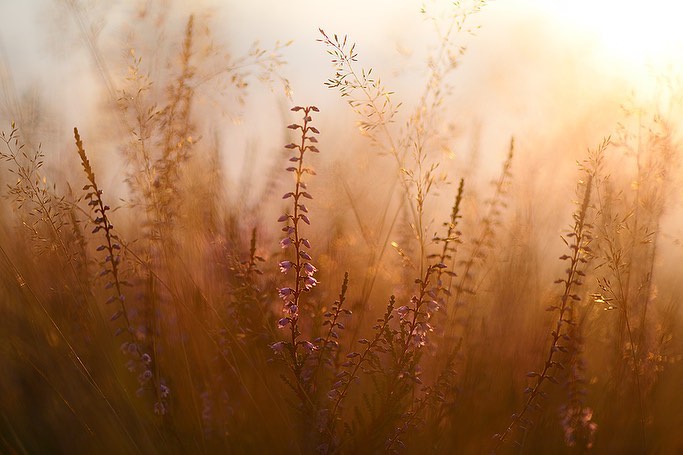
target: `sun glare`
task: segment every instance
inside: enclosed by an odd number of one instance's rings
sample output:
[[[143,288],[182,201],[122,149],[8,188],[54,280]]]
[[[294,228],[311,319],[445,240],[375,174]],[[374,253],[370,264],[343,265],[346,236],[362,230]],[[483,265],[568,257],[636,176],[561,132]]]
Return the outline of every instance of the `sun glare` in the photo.
[[[589,43],[594,57],[608,69],[615,71],[625,72],[624,76],[640,87],[647,85],[650,79],[664,71],[670,71],[678,65],[683,47],[683,29],[680,25],[680,21],[683,3],[666,0],[637,1],[603,0],[576,0],[571,2],[537,2],[545,11],[563,27],[563,32],[568,34],[574,39]]]

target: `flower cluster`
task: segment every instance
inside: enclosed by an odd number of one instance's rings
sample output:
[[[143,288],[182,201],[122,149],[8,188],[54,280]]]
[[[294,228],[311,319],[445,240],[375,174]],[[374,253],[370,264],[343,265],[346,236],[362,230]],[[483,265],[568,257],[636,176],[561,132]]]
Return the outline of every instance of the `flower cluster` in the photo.
[[[594,444],[598,426],[593,419],[593,410],[587,407],[573,406],[566,406],[562,411],[561,421],[564,433],[565,442],[568,447],[579,447],[583,450],[590,450]]]
[[[439,286],[434,287],[430,285],[431,278],[447,266],[442,263],[438,263],[428,267],[424,279],[418,279],[414,282],[419,285],[419,293],[411,298],[409,305],[404,305],[396,309],[399,318],[401,330],[401,336],[406,343],[403,347],[404,352],[411,345],[415,348],[419,348],[427,344],[427,337],[430,332],[433,332],[433,328],[429,321],[434,313],[440,309],[438,298]]]
[[[280,271],[284,274],[294,273],[294,279],[289,285],[278,288],[278,295],[284,303],[282,317],[276,322],[279,329],[289,328],[289,340],[276,342],[269,346],[276,354],[282,356],[295,376],[297,387],[297,392],[303,403],[307,401],[308,389],[304,365],[312,352],[319,348],[310,341],[300,339],[299,314],[302,294],[313,289],[319,283],[314,276],[317,271],[310,254],[311,245],[308,239],[302,236],[302,222],[310,226],[309,211],[304,201],[314,199],[308,192],[304,178],[305,174],[316,175],[312,168],[304,166],[304,157],[307,152],[319,153],[316,147],[318,130],[311,125],[312,120],[311,113],[320,111],[314,106],[303,107],[297,106],[291,110],[295,112],[303,111],[303,122],[299,124],[292,124],[287,127],[292,130],[300,130],[300,143],[290,143],[284,147],[295,152],[289,159],[290,165],[286,170],[295,175],[295,189],[284,194],[283,199],[291,201],[291,207],[277,220],[285,225],[281,230],[286,234],[280,242],[281,249],[293,250],[292,257],[279,263]]]
[[[314,135],[320,133],[317,129],[309,124],[312,120],[310,113],[319,111],[316,106],[303,107],[297,106],[292,109],[294,112],[304,110],[303,124],[292,124],[287,127],[293,130],[301,130],[300,144],[290,143],[285,148],[296,151],[295,155],[289,158],[290,162],[295,164],[285,169],[289,172],[294,173],[296,182],[294,191],[285,193],[282,199],[292,199],[292,212],[282,215],[278,221],[286,224],[282,229],[286,236],[279,242],[283,249],[294,248],[294,260],[282,260],[279,264],[281,273],[294,272],[295,278],[293,286],[279,288],[278,295],[284,302],[284,310],[285,316],[278,321],[278,327],[283,328],[291,324],[293,330],[298,319],[299,303],[302,292],[308,292],[319,283],[314,276],[318,269],[311,263],[312,258],[308,251],[311,247],[310,241],[301,236],[300,222],[310,225],[310,221],[307,215],[308,209],[304,203],[304,199],[312,199],[303,180],[304,174],[315,174],[311,168],[304,166],[304,156],[307,151],[318,153],[318,149],[313,144],[317,143],[317,139]]]
[[[110,207],[104,203],[102,196],[104,192],[98,187],[96,178],[77,128],[74,128],[74,135],[79,156],[88,181],[82,190],[86,191],[85,199],[89,201],[88,204],[95,213],[93,235],[101,231],[104,235],[103,242],[97,247],[97,251],[105,253],[105,259],[101,262],[102,268],[99,277],[108,277],[104,288],[113,292],[104,304],[110,305],[117,302],[117,308],[109,320],[115,321],[120,325],[116,332],[116,336],[125,334],[128,339],[121,344],[121,351],[130,357],[127,367],[130,372],[138,372],[139,387],[136,393],[140,397],[146,388],[151,388],[155,391],[156,399],[154,410],[156,414],[163,415],[168,411],[167,400],[170,390],[156,379],[154,359],[148,352],[149,348],[140,344],[138,334],[131,321],[123,288],[132,284],[122,279],[120,270],[121,258],[121,241],[114,231],[114,227],[109,218]]]

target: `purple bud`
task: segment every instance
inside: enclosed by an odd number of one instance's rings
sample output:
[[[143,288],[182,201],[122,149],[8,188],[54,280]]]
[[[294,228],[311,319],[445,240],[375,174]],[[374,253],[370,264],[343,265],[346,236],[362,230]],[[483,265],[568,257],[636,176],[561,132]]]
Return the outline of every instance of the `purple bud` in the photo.
[[[167,398],[169,396],[170,392],[170,390],[166,385],[162,384],[161,384],[159,388],[161,397],[163,398]]]
[[[304,349],[310,353],[312,351],[317,350],[317,347],[313,345],[310,341],[303,341],[301,343]]]
[[[309,290],[318,284],[318,281],[314,278],[311,276],[309,276],[304,279],[304,288],[307,290]]]
[[[285,327],[290,323],[290,319],[288,318],[280,318],[282,319],[278,320],[278,328],[281,329]]]
[[[281,341],[277,342],[276,342],[270,345],[271,349],[276,353],[280,353],[284,350],[285,346],[285,342]]]
[[[304,270],[307,275],[311,276],[315,273],[317,272],[317,268],[311,264],[309,263],[304,263]]]
[[[281,261],[279,264],[280,269],[281,273],[286,273],[292,268],[293,264],[291,261]]]
[[[166,412],[166,407],[164,403],[160,401],[154,404],[154,413],[158,415],[165,415],[167,411]]]
[[[291,238],[287,237],[280,241],[281,248],[284,248],[282,249],[289,247],[292,243],[292,242]]]

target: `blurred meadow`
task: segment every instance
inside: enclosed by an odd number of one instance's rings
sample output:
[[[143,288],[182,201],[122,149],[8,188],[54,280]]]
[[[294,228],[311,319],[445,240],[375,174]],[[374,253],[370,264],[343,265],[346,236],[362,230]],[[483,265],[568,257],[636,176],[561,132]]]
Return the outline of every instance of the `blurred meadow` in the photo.
[[[0,3],[0,164],[0,452],[10,454],[75,453],[206,454],[545,453],[683,453],[682,221],[681,122],[683,115],[682,35],[673,2],[494,0],[337,1],[29,0]]]

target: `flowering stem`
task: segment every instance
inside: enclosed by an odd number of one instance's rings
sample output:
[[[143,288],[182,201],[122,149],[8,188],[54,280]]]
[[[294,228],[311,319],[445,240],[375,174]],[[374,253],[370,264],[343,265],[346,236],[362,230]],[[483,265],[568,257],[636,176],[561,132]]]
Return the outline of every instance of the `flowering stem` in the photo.
[[[296,378],[298,391],[301,396],[305,398],[305,388],[303,384],[302,371],[307,355],[301,355],[298,348],[302,346],[309,352],[316,348],[308,341],[298,340],[301,333],[299,325],[299,307],[301,303],[302,292],[310,291],[318,282],[313,276],[317,270],[311,263],[312,258],[306,249],[310,249],[310,242],[302,236],[300,221],[310,225],[310,221],[307,216],[308,210],[303,200],[313,198],[308,192],[303,177],[306,173],[314,175],[314,171],[303,164],[304,156],[307,151],[317,153],[318,149],[313,144],[318,142],[314,134],[319,134],[318,130],[309,124],[313,121],[310,112],[318,112],[318,108],[314,106],[303,107],[297,106],[291,110],[296,111],[303,110],[304,116],[302,124],[292,124],[287,127],[294,130],[301,129],[301,138],[299,144],[291,143],[284,147],[288,149],[296,149],[296,155],[288,160],[298,164],[288,167],[286,170],[295,174],[295,191],[284,194],[283,199],[293,199],[293,205],[292,214],[286,214],[281,216],[278,221],[287,223],[283,229],[287,236],[280,241],[282,248],[293,246],[295,256],[293,260],[280,261],[280,270],[285,273],[294,268],[295,278],[293,287],[283,287],[279,289],[279,296],[283,299],[285,316],[278,321],[278,327],[283,328],[289,325],[289,341],[275,343],[271,346],[274,350],[279,351],[286,347],[291,361],[290,366]]]

